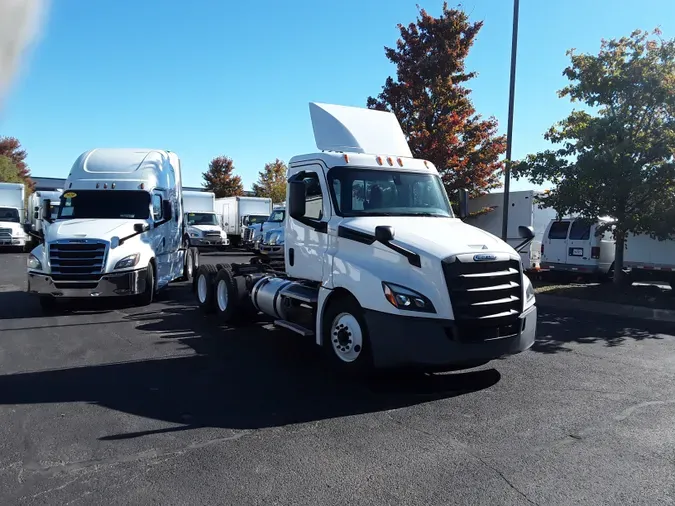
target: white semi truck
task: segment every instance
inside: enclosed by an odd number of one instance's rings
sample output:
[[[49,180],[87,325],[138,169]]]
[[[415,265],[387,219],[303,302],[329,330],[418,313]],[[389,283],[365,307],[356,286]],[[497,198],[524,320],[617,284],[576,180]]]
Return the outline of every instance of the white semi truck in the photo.
[[[318,153],[296,156],[289,163],[283,266],[279,269],[256,258],[249,264],[200,265],[195,280],[196,298],[204,312],[217,312],[225,324],[250,324],[260,311],[273,319],[275,325],[311,338],[337,367],[360,374],[375,368],[421,367],[426,370],[464,369],[531,348],[535,339],[537,315],[533,286],[523,271],[519,253],[495,236],[463,223],[455,216],[436,167],[428,161],[413,158],[398,121],[392,113],[311,102],[310,111]],[[525,241],[533,239],[532,229],[520,228]]]
[[[28,231],[33,238],[35,243],[40,242],[44,234],[44,227],[50,223],[43,219],[43,207],[46,200],[50,200],[51,210],[51,219],[54,220],[57,218],[59,209],[59,200],[63,190],[59,189],[50,191],[36,191],[29,196],[27,210],[29,226]]]
[[[27,262],[28,292],[38,297],[45,310],[53,309],[56,299],[112,297],[135,297],[140,305],[147,305],[153,301],[155,293],[177,279],[190,278],[194,266],[189,260],[183,240],[184,234],[180,161],[175,153],[163,150],[119,148],[102,148],[88,151],[79,156],[73,165],[67,178],[56,219],[52,219],[50,200],[44,201],[43,218],[51,224],[45,229],[44,242],[30,252]]]
[[[232,245],[236,247],[240,246],[244,240],[246,227],[251,224],[258,223],[265,221],[272,211],[272,199],[265,197],[256,197],[235,196],[216,199],[216,209],[222,223],[224,229]]]
[[[229,240],[219,221],[216,211],[216,200],[215,193],[211,192],[189,191],[184,189],[183,194],[183,203],[186,227],[186,233],[185,240],[191,247],[202,248],[214,248],[221,249],[229,246]]]
[[[0,183],[0,247],[4,247],[25,248],[27,240],[27,235],[25,231],[25,222],[26,218],[24,206],[25,192],[25,185],[21,183]]]

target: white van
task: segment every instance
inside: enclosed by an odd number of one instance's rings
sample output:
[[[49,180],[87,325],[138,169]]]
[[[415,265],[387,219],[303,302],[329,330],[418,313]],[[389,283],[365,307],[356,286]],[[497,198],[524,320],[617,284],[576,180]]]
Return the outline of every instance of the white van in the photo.
[[[615,251],[615,243],[611,230],[607,230],[602,235],[597,235],[598,226],[610,220],[602,218],[593,223],[577,218],[563,218],[559,220],[551,220],[548,225],[544,234],[541,247],[541,265],[542,269],[554,272],[561,272],[586,276],[597,276],[604,277],[611,276],[614,263]]]

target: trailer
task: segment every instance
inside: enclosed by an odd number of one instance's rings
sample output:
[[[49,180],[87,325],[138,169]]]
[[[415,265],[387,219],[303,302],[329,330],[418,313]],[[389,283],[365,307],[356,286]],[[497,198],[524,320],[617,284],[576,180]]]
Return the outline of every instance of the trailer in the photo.
[[[194,285],[197,301],[204,313],[216,313],[226,325],[249,325],[258,321],[260,313],[272,319],[274,325],[309,339],[324,350],[328,361],[348,374],[364,375],[375,369],[413,367],[429,371],[464,369],[527,350],[534,344],[537,321],[534,287],[523,271],[520,255],[505,242],[463,222],[453,212],[437,169],[428,160],[414,159],[398,121],[392,113],[312,102],[309,109],[318,152],[293,157],[289,162],[283,262],[257,256],[248,263],[199,265]],[[533,240],[534,234],[530,228],[520,227],[521,240]]]
[[[652,237],[648,234],[628,234],[625,241],[624,268],[628,270],[625,279],[628,283],[643,281],[657,281],[668,283],[675,291],[675,240],[669,239],[662,241]]]
[[[221,198],[216,200],[216,211],[220,219],[224,229],[231,243],[235,247],[241,245],[245,235],[246,226],[261,223],[267,219],[272,211],[272,199],[265,197],[254,197],[234,196]]]
[[[520,226],[531,227],[534,232],[534,240],[519,251],[526,271],[538,271],[541,267],[541,246],[546,228],[550,221],[556,218],[555,210],[543,207],[536,202],[537,197],[544,195],[546,191],[526,190],[509,193],[509,211],[507,233],[507,243],[514,247],[522,242],[518,231]],[[468,205],[469,216],[465,219],[466,223],[485,231],[497,237],[502,237],[504,192],[491,193],[469,200]]]

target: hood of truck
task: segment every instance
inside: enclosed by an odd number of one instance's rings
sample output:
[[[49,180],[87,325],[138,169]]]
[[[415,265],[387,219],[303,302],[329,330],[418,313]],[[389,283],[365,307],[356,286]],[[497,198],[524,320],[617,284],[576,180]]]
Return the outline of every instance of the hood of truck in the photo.
[[[0,229],[9,229],[12,231],[12,235],[23,235],[24,231],[22,225],[19,223],[14,222],[0,221]]]
[[[394,230],[394,242],[422,255],[428,255],[441,259],[455,254],[485,252],[499,252],[517,255],[514,249],[502,240],[487,232],[463,223],[460,219],[428,217],[365,217],[345,218],[340,225],[374,236],[376,226],[391,226]]]
[[[192,229],[197,230],[201,232],[217,232],[221,233],[223,232],[221,228],[219,226],[215,225],[190,225],[188,229]]]
[[[75,239],[79,238],[98,239],[109,241],[113,236],[122,237],[135,233],[133,229],[135,223],[144,223],[144,220],[112,219],[72,219],[53,222],[47,228],[47,242],[64,239]]]

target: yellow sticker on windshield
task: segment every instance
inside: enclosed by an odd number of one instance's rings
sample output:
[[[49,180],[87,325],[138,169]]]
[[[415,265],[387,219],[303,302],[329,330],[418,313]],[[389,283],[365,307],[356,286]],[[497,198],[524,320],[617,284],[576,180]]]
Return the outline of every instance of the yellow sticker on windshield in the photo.
[[[63,197],[68,199],[76,197],[77,194],[74,192],[68,192],[64,194]]]

